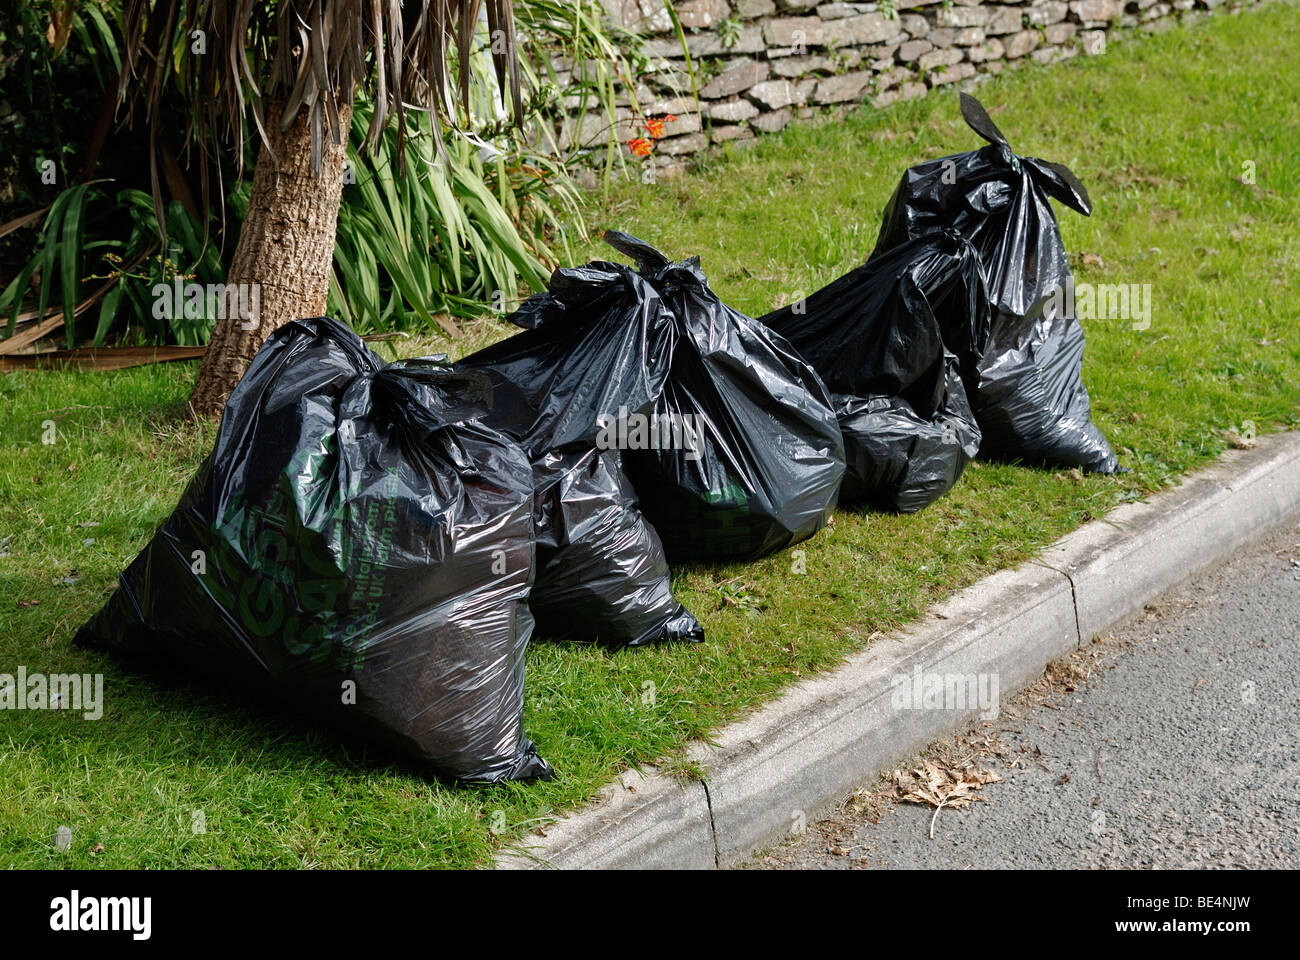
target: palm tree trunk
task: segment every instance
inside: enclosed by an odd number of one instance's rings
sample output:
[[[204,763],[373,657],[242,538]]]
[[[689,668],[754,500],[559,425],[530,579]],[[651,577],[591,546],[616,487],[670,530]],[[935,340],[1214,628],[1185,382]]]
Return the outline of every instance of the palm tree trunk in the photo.
[[[309,110],[303,108],[288,129],[281,132],[278,121],[283,109],[283,100],[271,99],[264,114],[274,155],[262,144],[254,172],[249,204],[227,277],[227,284],[247,284],[247,291],[257,290],[258,315],[246,321],[234,315],[216,321],[202,361],[191,402],[195,417],[217,418],[257,350],[274,330],[290,320],[324,315],[331,271],[347,144],[335,145],[324,137],[320,178],[312,173]],[[350,130],[351,106],[339,105],[339,122],[344,133]]]

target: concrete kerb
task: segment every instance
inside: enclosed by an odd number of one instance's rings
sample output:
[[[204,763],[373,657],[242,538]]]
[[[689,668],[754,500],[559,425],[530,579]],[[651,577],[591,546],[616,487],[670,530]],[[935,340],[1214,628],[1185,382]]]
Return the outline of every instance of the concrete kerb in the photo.
[[[1003,697],[1035,680],[1050,661],[1087,641],[1205,567],[1224,560],[1249,539],[1300,510],[1300,432],[1262,437],[1255,449],[1229,452],[1219,463],[1145,503],[1126,504],[1048,547],[1037,560],[994,574],[937,605],[923,621],[856,654],[832,672],[804,680],[750,716],[719,731],[711,745],[695,744],[688,753],[707,772],[704,782],[667,777],[651,768],[626,773],[584,808],[548,827],[546,837],[529,837],[527,848],[499,855],[497,867],[620,868],[701,868],[736,865],[813,820],[869,777],[920,750],[934,738],[967,725],[983,711],[976,704],[950,709],[900,709],[894,702],[895,682],[919,672],[927,676],[996,677]]]

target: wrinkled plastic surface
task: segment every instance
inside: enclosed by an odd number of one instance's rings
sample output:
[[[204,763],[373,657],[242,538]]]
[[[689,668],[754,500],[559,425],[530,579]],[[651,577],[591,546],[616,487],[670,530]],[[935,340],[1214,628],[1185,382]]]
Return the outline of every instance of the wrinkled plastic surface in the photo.
[[[1050,202],[1052,198],[1087,216],[1092,204],[1079,180],[1064,166],[1035,158],[1017,156],[977,100],[961,94],[963,118],[989,144],[981,149],[921,163],[906,172],[886,208],[873,258],[911,240],[949,228],[971,241],[981,261],[990,309],[988,328],[945,330],[946,343],[960,359],[969,394],[983,433],[982,455],[1080,467],[1090,472],[1113,473],[1120,467],[1109,444],[1092,422],[1089,398],[1080,376],[1085,335],[1077,318],[1063,314],[1057,306],[1071,276],[1066,253]]]
[[[676,335],[673,319],[656,292],[634,270],[622,265],[597,261],[581,267],[555,270],[548,291],[529,298],[508,320],[526,330],[460,360],[457,368],[479,370],[489,377],[493,390],[490,421],[519,441],[533,461],[547,453],[595,449],[601,416],[617,415],[621,407],[633,413],[646,413],[662,390],[671,363]]]
[[[492,382],[493,396],[486,422],[519,440],[530,456],[534,470],[538,572],[530,599],[540,636],[592,641],[611,646],[638,645],[659,641],[704,639],[702,627],[672,596],[669,567],[660,539],[638,508],[635,492],[622,472],[618,449],[598,449],[604,418],[648,412],[668,373],[676,331],[657,294],[629,267],[601,262],[555,271],[549,291],[530,298],[509,319],[526,331],[465,358],[457,368],[481,372]]]
[[[977,255],[969,243],[954,233],[939,233],[903,244],[843,276],[804,299],[761,317],[760,321],[783,336],[812,365],[833,394],[833,404],[844,438],[847,466],[839,502],[861,502],[905,512],[916,512],[950,490],[980,446],[980,433],[971,410],[955,356],[944,345],[940,314],[949,328],[966,322],[981,326],[987,313]]]
[[[746,560],[764,556],[811,536],[825,524],[833,510],[844,471],[843,442],[827,390],[813,370],[783,339],[755,320],[728,307],[710,289],[696,257],[674,263],[645,242],[620,232],[608,231],[604,240],[637,263],[640,273],[661,296],[678,326],[671,371],[654,406],[655,423],[694,423],[694,442],[627,451],[624,462],[646,513],[664,541],[670,560]]]
[[[118,591],[77,636],[77,642],[183,668],[200,675],[220,675],[242,689],[260,688],[281,702],[322,712],[368,741],[422,761],[437,774],[469,781],[499,781],[552,775],[522,730],[525,649],[534,623],[526,604],[533,568],[531,467],[520,447],[475,419],[482,415],[487,383],[432,363],[382,365],[351,330],[327,318],[291,322],[268,338],[229,400],[214,450],[149,544],[121,576]],[[355,704],[344,705],[345,681],[355,682]]]
[[[668,562],[657,534],[638,509],[636,494],[620,467],[618,450],[592,450],[580,455],[548,454],[535,465],[539,521],[537,529],[538,575],[530,603],[540,636],[596,641],[609,646],[638,646],[662,640],[704,640],[703,628],[673,596]]]

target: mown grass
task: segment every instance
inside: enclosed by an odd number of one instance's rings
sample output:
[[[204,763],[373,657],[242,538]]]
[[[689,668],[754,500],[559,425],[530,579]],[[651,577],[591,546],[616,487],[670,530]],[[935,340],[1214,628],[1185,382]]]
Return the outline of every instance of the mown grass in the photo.
[[[1148,495],[1217,455],[1246,419],[1265,430],[1295,425],[1300,406],[1300,328],[1296,312],[1300,194],[1300,86],[1288,56],[1300,43],[1300,10],[1277,5],[1158,36],[1114,43],[1107,57],[1015,72],[983,86],[980,95],[1017,150],[1068,164],[1090,188],[1096,209],[1092,219],[1060,213],[1080,280],[1153,284],[1151,329],[1134,332],[1126,321],[1091,322],[1085,372],[1097,420],[1132,472],[1114,479],[995,463],[977,464],[947,498],[917,516],[838,512],[833,526],[806,544],[806,573],[796,574],[790,551],[747,566],[678,570],[677,590],[710,632],[704,645],[617,652],[537,642],[529,653],[527,729],[561,774],[553,783],[468,789],[427,782],[415,772],[354,756],[316,728],[205,688],[136,677],[103,656],[71,648],[70,636],[110,593],[116,576],[167,513],[211,442],[213,432],[180,419],[194,366],[174,365],[109,374],[21,373],[0,380],[0,671],[105,672],[107,708],[96,723],[61,712],[0,714],[0,867],[419,867],[484,865],[496,849],[591,794],[623,766],[676,757],[683,745],[760,704],[796,678],[830,667],[872,637],[917,618],[932,602],[998,568],[1026,559],[1055,538],[1123,501]],[[791,130],[746,152],[715,159],[687,178],[618,190],[592,224],[628,228],[675,255],[698,253],[719,294],[754,314],[823,284],[861,261],[873,246],[879,209],[909,162],[976,145],[958,118],[954,95]],[[52,837],[60,824],[73,828],[71,850],[56,852]],[[54,445],[40,442],[49,420],[58,426]],[[1244,161],[1254,163],[1255,185],[1242,183]],[[475,339],[500,335],[485,325]]]

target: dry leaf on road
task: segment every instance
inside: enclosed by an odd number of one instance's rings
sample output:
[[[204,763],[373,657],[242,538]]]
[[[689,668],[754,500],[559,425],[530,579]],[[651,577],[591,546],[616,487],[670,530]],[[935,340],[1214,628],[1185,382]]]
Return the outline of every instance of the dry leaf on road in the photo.
[[[961,807],[986,798],[977,794],[986,783],[1002,782],[1002,778],[995,772],[970,763],[957,766],[925,760],[919,768],[909,772],[894,771],[894,795],[901,801],[934,806],[935,812],[930,824],[930,837],[933,838],[934,823],[940,809],[944,807]]]

